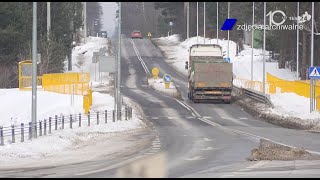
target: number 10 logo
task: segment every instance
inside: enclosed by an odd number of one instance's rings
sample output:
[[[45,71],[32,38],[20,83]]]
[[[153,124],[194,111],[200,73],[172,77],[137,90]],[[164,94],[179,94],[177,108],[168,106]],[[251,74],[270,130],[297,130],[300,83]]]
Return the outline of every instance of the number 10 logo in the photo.
[[[269,16],[269,22],[270,26],[273,24],[278,26],[283,24],[286,20],[287,18],[286,14],[282,11],[281,10],[277,10],[275,11],[271,11],[265,16]],[[282,19],[284,19],[280,22],[275,22],[274,20],[274,16],[276,13],[280,13],[282,15]]]

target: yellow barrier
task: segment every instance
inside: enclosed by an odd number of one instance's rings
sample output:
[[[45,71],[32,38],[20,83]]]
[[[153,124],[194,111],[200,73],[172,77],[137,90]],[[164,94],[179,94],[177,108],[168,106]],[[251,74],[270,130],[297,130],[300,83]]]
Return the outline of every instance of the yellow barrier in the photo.
[[[57,73],[53,74],[44,74],[42,77],[42,86],[45,91],[58,92],[56,93],[71,94],[82,95],[89,94],[89,89],[90,89],[89,85],[90,79],[90,74],[88,73]]]
[[[92,90],[91,90],[89,85],[90,79],[90,74],[88,73],[56,73],[54,74],[44,74],[42,77],[42,86],[45,91],[55,92],[57,93],[68,94],[83,95],[83,107],[85,111],[87,114],[92,104]]]
[[[89,104],[90,100],[89,95],[84,95],[83,98],[83,108],[85,112],[85,114],[88,114],[90,107],[90,102]]]
[[[271,73],[266,73],[266,93],[268,94],[283,93],[295,93],[298,95],[303,96],[307,98],[310,98],[310,81],[307,80],[303,81],[302,80],[296,81],[290,81],[284,80],[270,74]],[[263,83],[259,81],[254,81],[242,79],[234,79],[233,83],[237,86],[242,88],[251,89],[255,90],[259,92],[263,92]],[[316,85],[315,89],[316,105],[316,109],[320,111],[320,82],[317,82]]]

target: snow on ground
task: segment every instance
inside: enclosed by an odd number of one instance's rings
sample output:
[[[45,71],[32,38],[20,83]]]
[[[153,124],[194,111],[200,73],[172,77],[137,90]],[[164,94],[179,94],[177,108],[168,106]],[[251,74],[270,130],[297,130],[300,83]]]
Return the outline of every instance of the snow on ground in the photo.
[[[26,140],[22,143],[18,140],[12,145],[10,138],[6,137],[4,146],[0,146],[0,163],[4,166],[3,162],[9,162],[13,160],[20,160],[45,158],[55,153],[60,153],[73,150],[74,142],[80,142],[90,141],[90,143],[94,143],[95,138],[89,139],[93,136],[99,136],[99,134],[107,133],[124,132],[141,128],[145,125],[134,108],[132,120],[111,122],[107,124],[94,125],[94,122],[89,128],[84,125],[80,128],[75,125],[73,129],[65,128],[67,129],[55,131],[54,129],[52,134],[36,138],[38,139],[27,140],[27,133],[25,134]],[[20,123],[29,123],[31,118],[31,91],[19,91],[19,89],[0,89],[0,99],[5,103],[0,103],[0,112],[2,116],[0,119],[0,126],[10,126],[11,124],[20,125]],[[83,113],[83,96],[79,95],[74,95],[74,105],[71,107],[71,95],[38,90],[37,93],[37,119],[42,120],[51,116],[64,114],[65,115]],[[95,65],[91,62],[93,52],[97,52],[102,47],[107,46],[107,41],[105,38],[89,37],[87,43],[83,45],[75,47],[73,51],[73,72],[90,72],[91,76],[91,85],[94,91],[98,87],[106,89],[109,85],[111,78],[107,73],[99,79],[95,80],[94,74],[94,69]],[[109,110],[113,110],[114,99],[111,95],[98,92],[93,92],[93,96],[91,112]]]
[[[152,87],[152,88],[165,94],[171,95],[174,96],[178,96],[179,94],[179,93],[173,82],[171,82],[168,89],[165,88],[165,85],[162,78],[159,78],[155,79],[152,77],[153,78],[148,78],[148,85]]]
[[[273,112],[283,116],[291,116],[306,119],[315,119],[320,121],[320,113],[317,111],[310,114],[309,98],[306,98],[293,93],[280,93],[276,94],[271,94],[270,97],[276,109],[270,110]],[[188,50],[190,46],[197,43],[197,37],[192,37],[180,43],[178,34],[167,37],[163,37],[155,39],[159,43],[159,47],[165,54],[168,58],[166,59],[167,63],[171,65],[181,73],[187,76],[187,70],[184,69],[185,65],[185,61],[189,60],[188,54]],[[233,70],[236,78],[251,80],[251,54],[252,48],[244,44],[244,50],[240,52],[238,56],[236,56],[236,43],[232,41],[229,41],[229,56],[233,65]],[[292,72],[288,69],[278,69],[278,62],[271,62],[266,62],[266,71],[282,79],[289,80],[296,80],[295,72]],[[254,54],[253,63],[253,80],[262,81],[263,79],[263,62],[262,49],[254,49],[253,54]],[[199,36],[198,39],[198,43],[216,44],[217,40],[215,39],[204,38]],[[227,40],[223,40],[219,39],[218,44],[221,45],[226,55],[228,43]],[[266,56],[266,61],[269,61],[269,56]]]

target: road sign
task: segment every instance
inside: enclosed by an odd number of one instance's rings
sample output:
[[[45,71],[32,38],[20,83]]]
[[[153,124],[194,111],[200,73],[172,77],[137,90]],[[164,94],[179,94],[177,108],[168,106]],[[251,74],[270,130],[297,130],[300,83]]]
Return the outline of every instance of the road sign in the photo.
[[[99,66],[99,72],[115,72],[116,70],[116,61],[114,56],[100,56],[99,59],[100,57]]]
[[[225,61],[230,62],[230,57],[228,58],[223,58]]]
[[[150,31],[149,33],[148,31],[148,37],[151,37],[152,36]]]
[[[98,58],[100,57],[97,57],[101,54],[98,52],[93,52],[92,61],[92,63],[97,63],[98,62]]]
[[[320,72],[319,74],[320,70],[320,67],[310,67],[309,70],[309,77],[312,79],[320,79]]]
[[[158,68],[154,68],[153,67],[152,72],[154,79],[157,79],[159,74],[159,69]]]
[[[169,74],[165,74],[163,77],[164,82],[166,83],[170,83],[172,79],[170,75]]]

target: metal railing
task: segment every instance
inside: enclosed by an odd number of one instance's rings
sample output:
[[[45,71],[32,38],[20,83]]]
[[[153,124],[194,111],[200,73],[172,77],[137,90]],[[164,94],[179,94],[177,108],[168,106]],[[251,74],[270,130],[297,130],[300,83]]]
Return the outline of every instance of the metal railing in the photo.
[[[263,94],[257,91],[249,89],[239,87],[235,86],[233,86],[233,92],[234,90],[237,94],[242,95],[243,95],[252,99],[254,99],[260,102],[268,105],[273,108],[274,108],[274,106],[270,99],[270,96],[266,94],[266,95]]]
[[[76,127],[80,127],[84,126],[89,127],[94,123],[98,125],[102,123],[116,122],[117,114],[119,115],[121,121],[124,120],[132,120],[132,107],[124,104],[124,108],[120,111],[116,112],[115,110],[106,111],[88,112],[88,114],[83,113],[75,114],[70,114],[69,116],[59,115],[61,116],[56,115],[35,123],[34,128],[32,128],[32,123],[30,122],[27,124],[22,123],[18,126],[12,125],[8,127],[0,127],[0,146],[7,144],[4,142],[11,143],[16,143],[18,139],[18,141],[23,142],[27,139],[30,140],[37,137],[46,135],[51,134],[55,131],[62,130],[67,128],[72,129]],[[32,132],[33,129],[35,129],[35,133]]]

